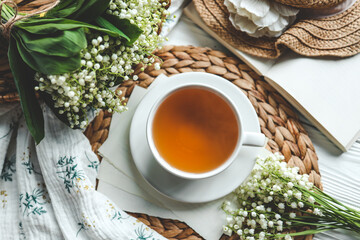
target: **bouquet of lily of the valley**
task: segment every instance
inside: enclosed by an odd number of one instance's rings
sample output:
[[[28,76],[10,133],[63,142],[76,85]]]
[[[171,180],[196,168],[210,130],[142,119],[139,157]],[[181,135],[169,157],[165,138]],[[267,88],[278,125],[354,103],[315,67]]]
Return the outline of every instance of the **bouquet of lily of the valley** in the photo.
[[[1,1],[1,27],[2,37],[8,41],[8,58],[29,130],[38,144],[44,137],[44,122],[41,108],[37,100],[36,92],[54,111],[58,118],[73,128],[85,128],[88,123],[88,112],[100,109],[121,112],[126,109],[122,99],[118,97],[120,93],[113,90],[114,86],[131,77],[136,81],[138,76],[130,76],[133,72],[132,66],[139,63],[150,64],[154,61],[152,53],[162,40],[158,33],[164,19],[168,14],[167,9],[170,0],[63,0],[55,2],[49,9],[29,15],[24,15],[17,12],[17,7],[11,0]]]
[[[249,179],[245,182],[234,192],[233,199],[224,202],[222,208],[227,214],[227,224],[223,226],[224,233],[228,235],[235,234],[239,235],[240,239],[249,240],[282,239],[289,240],[296,236],[309,235],[333,229],[342,229],[354,231],[360,234],[360,212],[350,207],[343,204],[313,185],[307,174],[300,175],[298,167],[290,167],[283,161],[284,157],[279,154],[275,154],[265,158],[258,158],[254,168]]]

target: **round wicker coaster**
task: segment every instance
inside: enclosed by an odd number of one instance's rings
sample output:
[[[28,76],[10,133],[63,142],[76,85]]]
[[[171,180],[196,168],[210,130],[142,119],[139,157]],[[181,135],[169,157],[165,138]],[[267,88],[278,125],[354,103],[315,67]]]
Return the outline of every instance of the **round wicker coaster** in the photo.
[[[170,76],[175,74],[194,71],[199,72],[206,72],[218,75],[227,79],[240,88],[249,99],[254,107],[259,117],[262,132],[270,139],[266,148],[273,152],[281,152],[285,157],[286,162],[291,166],[298,166],[302,175],[306,173],[310,175],[310,179],[317,186],[322,188],[317,156],[313,145],[307,133],[300,123],[296,114],[291,106],[268,84],[245,64],[234,57],[230,57],[223,53],[209,48],[205,48],[186,46],[165,46],[154,54],[159,57],[156,62],[163,61],[161,70],[157,70],[152,66],[147,67],[140,65],[136,67],[135,72],[139,77],[139,81],[134,81],[130,80],[125,82],[119,87],[122,91],[125,98],[128,99],[135,85],[147,88],[158,75],[163,74]],[[130,213],[144,223],[169,239],[185,239],[189,240],[198,239],[202,239],[197,233],[184,223],[174,220],[164,219],[148,216],[144,214],[134,213]],[[105,112],[101,112],[88,127],[84,133],[89,139],[95,153],[101,145],[106,139],[108,135],[108,130],[111,120],[111,114]],[[312,240],[312,236],[300,237],[298,239]],[[239,239],[234,236],[230,238],[224,235],[221,239]],[[144,67],[146,68],[143,73],[140,69]]]

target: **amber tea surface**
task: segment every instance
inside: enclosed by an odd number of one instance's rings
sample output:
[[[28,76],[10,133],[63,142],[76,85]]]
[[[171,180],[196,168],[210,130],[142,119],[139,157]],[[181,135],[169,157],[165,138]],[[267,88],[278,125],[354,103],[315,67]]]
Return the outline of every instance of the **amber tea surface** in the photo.
[[[239,133],[239,128],[236,116],[234,111],[227,101],[217,94],[205,88],[197,87],[189,87],[177,90],[169,95],[160,105],[157,110],[154,117],[152,129],[154,143],[160,155],[166,161],[172,166],[182,171],[194,173],[204,173],[215,169],[224,163],[232,154],[237,144]]]

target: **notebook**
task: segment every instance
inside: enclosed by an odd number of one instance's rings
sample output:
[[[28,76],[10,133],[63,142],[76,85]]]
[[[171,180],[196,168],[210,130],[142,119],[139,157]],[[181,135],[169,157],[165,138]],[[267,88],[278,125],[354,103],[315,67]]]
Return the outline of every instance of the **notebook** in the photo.
[[[286,52],[277,59],[266,59],[252,56],[238,50],[233,47],[214,32],[204,23],[197,12],[193,3],[190,3],[183,11],[190,19],[223,45],[252,68],[255,72],[264,77],[267,82],[272,86],[291,104],[302,114],[330,140],[339,148],[343,151],[347,151],[360,136],[360,54],[347,58],[342,59],[338,58],[311,58],[302,56],[290,51]]]

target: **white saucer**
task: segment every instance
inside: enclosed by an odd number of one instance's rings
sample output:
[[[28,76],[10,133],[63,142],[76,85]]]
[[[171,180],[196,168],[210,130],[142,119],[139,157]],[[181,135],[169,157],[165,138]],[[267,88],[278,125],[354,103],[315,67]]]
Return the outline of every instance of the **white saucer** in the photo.
[[[154,103],[160,94],[168,88],[180,83],[190,82],[193,83],[198,82],[210,84],[228,95],[232,99],[242,116],[244,131],[251,132],[260,132],[260,127],[257,114],[248,99],[239,88],[228,81],[222,78],[212,74],[202,73],[186,73],[182,74],[178,74],[157,85],[147,93],[138,106],[132,121],[130,131],[130,146],[132,155],[136,166],[141,174],[148,183],[159,192],[170,198],[183,202],[196,203],[211,201],[227,195],[242,183],[248,176],[255,163],[255,160],[263,147],[255,147],[243,146],[237,159],[225,170],[217,175],[205,179],[195,180],[189,180],[178,177],[171,174],[159,165],[153,157],[147,142],[146,133],[146,127],[147,117]],[[252,159],[249,161],[242,162],[242,159]]]

